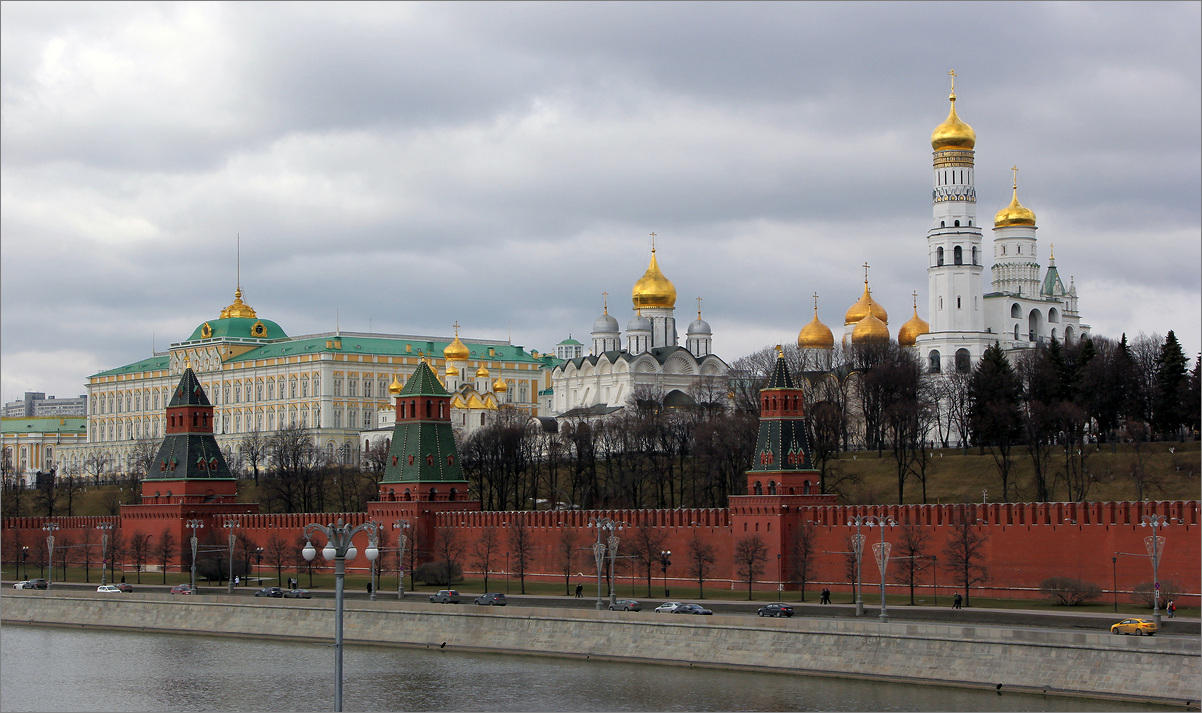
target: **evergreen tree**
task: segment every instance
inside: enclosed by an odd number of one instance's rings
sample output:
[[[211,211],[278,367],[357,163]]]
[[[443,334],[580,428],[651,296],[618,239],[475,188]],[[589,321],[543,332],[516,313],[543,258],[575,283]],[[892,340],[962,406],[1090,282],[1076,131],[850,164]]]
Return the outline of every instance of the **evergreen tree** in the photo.
[[[980,445],[989,449],[1002,481],[1002,500],[1007,500],[1010,486],[1011,449],[1020,437],[1022,424],[1020,409],[1021,388],[1017,375],[1000,346],[996,342],[985,351],[981,361],[973,372],[969,387],[970,419],[974,440]]]
[[[1189,377],[1185,402],[1186,413],[1188,417],[1187,422],[1195,432],[1202,429],[1202,354],[1199,354],[1195,361],[1195,366]]]
[[[1173,331],[1169,331],[1157,360],[1156,369],[1156,385],[1154,415],[1154,426],[1158,432],[1170,435],[1192,419],[1186,410],[1185,402],[1188,385],[1187,378],[1187,360]]]

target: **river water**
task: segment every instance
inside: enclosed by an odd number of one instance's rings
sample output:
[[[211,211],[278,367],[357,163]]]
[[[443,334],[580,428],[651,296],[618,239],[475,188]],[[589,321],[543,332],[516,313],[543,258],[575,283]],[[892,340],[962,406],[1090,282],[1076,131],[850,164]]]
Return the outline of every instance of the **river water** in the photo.
[[[1161,708],[1089,700],[816,677],[499,654],[483,654],[385,647],[347,646],[344,652],[344,711],[1068,711],[1157,710]],[[312,711],[333,709],[333,646],[284,641],[0,625],[0,711]]]

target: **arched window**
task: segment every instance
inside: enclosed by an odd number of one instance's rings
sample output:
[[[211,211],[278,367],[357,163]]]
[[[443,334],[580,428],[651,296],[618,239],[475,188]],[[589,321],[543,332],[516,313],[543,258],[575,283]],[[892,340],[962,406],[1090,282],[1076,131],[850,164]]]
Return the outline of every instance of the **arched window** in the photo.
[[[1015,324],[1013,332],[1013,336],[1016,341],[1019,337],[1019,325]]]
[[[1048,315],[1048,323],[1059,323],[1059,311],[1054,308],[1050,308]]]
[[[1032,309],[1028,316],[1028,337],[1030,342],[1036,342],[1042,331],[1043,319],[1042,314],[1036,309]]]
[[[941,358],[940,354],[937,350],[933,350],[929,353],[928,360],[929,373],[941,373]]]
[[[970,371],[971,365],[971,359],[969,351],[967,349],[961,348],[955,354],[955,364],[957,372],[962,373],[966,373]]]
[[[756,481],[754,484],[754,495],[763,495],[763,490],[762,485],[760,481]]]
[[[962,247],[958,245],[954,247],[954,265],[963,265],[963,260]]]
[[[1017,319],[1021,318],[1021,307],[1016,303],[1012,305],[1010,314],[1011,318]]]
[[[972,264],[974,265],[978,265],[978,247],[973,245],[971,254]]]
[[[944,252],[945,252],[943,247],[939,247],[937,250],[937,266],[944,266]]]
[[[959,221],[958,219],[954,221],[954,226],[956,227],[960,227],[960,219]]]
[[[803,482],[803,495],[810,495],[810,483],[808,480]]]
[[[942,228],[946,227],[946,221],[940,221],[940,227]]]
[[[770,481],[768,487],[768,495],[777,495],[777,487],[775,481]]]

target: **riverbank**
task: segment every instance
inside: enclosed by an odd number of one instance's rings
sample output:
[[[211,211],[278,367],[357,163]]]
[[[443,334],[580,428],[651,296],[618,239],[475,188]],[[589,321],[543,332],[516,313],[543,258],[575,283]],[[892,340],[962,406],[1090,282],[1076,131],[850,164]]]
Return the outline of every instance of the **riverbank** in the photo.
[[[1202,692],[1202,643],[1199,639],[1114,637],[1110,634],[910,622],[900,623],[836,619],[753,619],[745,616],[675,617],[654,614],[561,609],[546,607],[483,609],[388,601],[355,601],[345,605],[344,634],[347,643],[499,652],[753,670],[983,688],[1114,699],[1198,707]],[[95,593],[12,591],[1,596],[4,623],[206,634],[257,638],[276,637],[307,641],[330,641],[334,628],[333,602],[326,600],[253,600],[219,595],[193,598],[154,594],[99,595]]]

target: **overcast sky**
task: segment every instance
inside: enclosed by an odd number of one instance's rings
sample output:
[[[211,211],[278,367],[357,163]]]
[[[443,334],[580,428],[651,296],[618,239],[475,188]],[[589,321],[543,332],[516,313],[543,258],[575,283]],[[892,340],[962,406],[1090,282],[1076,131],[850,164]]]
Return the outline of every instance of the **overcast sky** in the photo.
[[[1020,200],[1037,214],[1042,263],[1051,243],[1064,281],[1075,275],[1082,317],[1101,336],[1176,331],[1192,358],[1202,344],[1200,3],[468,4],[64,4],[6,2],[0,5],[2,64],[0,387],[5,402],[30,389],[64,397],[83,393],[87,375],[138,360],[181,340],[231,302],[237,279],[236,236],[240,234],[244,301],[293,336],[334,330],[449,335],[458,320],[466,337],[504,339],[544,352],[570,334],[586,344],[605,291],[622,326],[631,315],[630,289],[648,265],[650,232],[658,233],[659,264],[678,290],[677,317],[682,337],[700,295],[718,354],[727,360],[795,337],[812,316],[812,292],[820,295],[820,318],[835,330],[862,289],[862,263],[868,261],[874,296],[889,312],[892,333],[909,317],[912,290],[926,313],[926,234],[931,222],[931,130],[947,116],[948,69],[956,69],[959,116],[975,128],[978,214],[983,225],[1010,200],[1011,165],[1019,165]]]

